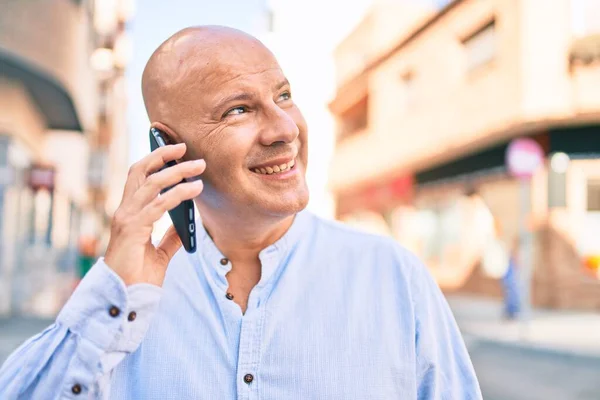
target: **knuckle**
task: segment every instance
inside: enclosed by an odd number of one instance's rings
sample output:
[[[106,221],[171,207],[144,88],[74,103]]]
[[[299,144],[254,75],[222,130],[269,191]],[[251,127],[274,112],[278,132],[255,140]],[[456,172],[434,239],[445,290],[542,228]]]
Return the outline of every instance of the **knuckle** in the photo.
[[[179,164],[181,167],[176,170],[178,171],[175,171],[177,176],[177,179],[181,180],[187,176],[192,172],[192,168],[191,170],[190,166],[183,164]]]
[[[127,222],[127,214],[123,209],[119,208],[115,212],[113,216],[112,225],[115,230],[120,231],[126,226]]]
[[[146,178],[145,184],[150,187],[155,188],[159,185],[159,178],[155,175],[157,174],[152,174]]]
[[[185,197],[189,195],[193,190],[193,186],[189,183],[184,183],[186,184],[182,184],[178,185],[178,189],[179,189],[178,193],[179,197]]]
[[[168,194],[164,194],[166,195],[161,195],[157,197],[154,201],[155,206],[159,208],[164,208],[168,199]]]
[[[192,162],[186,164],[186,172],[189,174],[195,173],[201,170],[202,170],[199,164]]]
[[[190,183],[189,187],[190,192],[195,192],[199,190],[203,189],[203,181],[201,180],[196,180],[191,182]]]
[[[131,165],[128,171],[128,176],[130,176],[134,175],[140,170],[140,166],[139,161]]]
[[[179,184],[174,187],[171,191],[171,196],[170,196],[173,202],[177,204],[182,201],[185,197],[187,193],[187,186],[189,185],[183,184]]]

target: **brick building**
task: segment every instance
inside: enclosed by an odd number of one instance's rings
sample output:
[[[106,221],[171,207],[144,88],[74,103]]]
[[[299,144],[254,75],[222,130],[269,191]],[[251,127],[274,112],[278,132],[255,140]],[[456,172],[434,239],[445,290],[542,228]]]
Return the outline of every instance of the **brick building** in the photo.
[[[585,266],[600,253],[599,181],[600,177],[600,59],[598,52],[600,3],[592,0],[454,0],[439,10],[419,9],[404,3],[405,10],[376,7],[337,50],[338,91],[329,106],[337,121],[337,140],[329,184],[336,197],[338,218],[394,235],[424,259],[443,288],[500,297],[500,280],[481,264],[491,238],[500,238],[507,254],[518,238],[532,236],[533,276],[533,302],[538,306],[600,309],[600,282],[594,270]],[[526,137],[538,142],[548,161],[538,169],[526,191],[507,171],[504,160],[510,140]],[[384,21],[393,20],[411,15],[401,28],[389,29]],[[520,201],[527,205],[526,215],[520,211]],[[560,154],[553,163],[549,161],[554,154]]]

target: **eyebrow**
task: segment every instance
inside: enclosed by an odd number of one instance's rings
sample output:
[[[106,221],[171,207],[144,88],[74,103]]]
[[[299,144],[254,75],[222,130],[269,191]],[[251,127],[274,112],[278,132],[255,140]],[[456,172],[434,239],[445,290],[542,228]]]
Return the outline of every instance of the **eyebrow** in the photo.
[[[287,78],[283,78],[285,79],[279,83],[274,87],[274,91],[278,91],[279,90],[285,86],[289,86],[290,84]]]
[[[214,109],[217,110],[223,108],[227,104],[232,102],[245,101],[249,101],[255,98],[253,94],[245,92],[243,93],[239,93],[230,95],[222,99],[215,105]],[[274,86],[273,91],[277,91],[289,84],[289,80],[285,79]]]
[[[215,109],[219,109],[223,107],[227,104],[231,102],[242,101],[247,101],[251,100],[255,97],[249,93],[237,93],[239,94],[234,94],[226,97],[221,100],[216,104]]]

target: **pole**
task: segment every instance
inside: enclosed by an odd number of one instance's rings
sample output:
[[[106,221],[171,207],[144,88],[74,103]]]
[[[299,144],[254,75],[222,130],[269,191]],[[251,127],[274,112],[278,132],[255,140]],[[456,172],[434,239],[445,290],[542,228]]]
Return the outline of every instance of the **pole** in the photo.
[[[529,337],[529,325],[531,318],[531,292],[533,272],[533,235],[528,224],[529,218],[531,214],[531,179],[520,179],[520,212],[519,219],[520,223],[519,242],[519,253],[518,268],[520,277],[521,295],[521,339],[527,341]]]

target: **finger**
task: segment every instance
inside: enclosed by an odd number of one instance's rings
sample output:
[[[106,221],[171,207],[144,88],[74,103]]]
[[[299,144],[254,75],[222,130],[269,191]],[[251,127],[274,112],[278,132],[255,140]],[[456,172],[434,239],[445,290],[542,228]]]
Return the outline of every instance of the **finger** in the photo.
[[[162,217],[163,214],[179,205],[182,201],[192,199],[198,196],[202,192],[203,186],[203,182],[200,180],[192,182],[187,182],[178,184],[167,192],[157,197],[143,208],[140,214],[141,223],[148,224],[152,224]]]
[[[130,198],[145,180],[147,176],[157,171],[164,166],[167,162],[176,160],[182,158],[186,151],[186,146],[183,142],[175,145],[169,145],[159,148],[147,155],[137,162],[132,165],[129,170],[127,180],[125,186],[123,200],[125,201]]]
[[[183,179],[196,177],[203,173],[206,167],[205,161],[203,159],[183,162],[175,166],[164,169],[149,176],[141,187],[135,193],[132,200],[132,206],[138,210],[142,208],[159,195],[162,190],[180,183]]]
[[[157,247],[158,250],[163,252],[169,262],[182,245],[182,244],[174,226],[175,225],[171,225],[166,232],[161,241]]]
[[[146,177],[147,176],[157,171],[164,166],[167,162],[176,160],[182,158],[186,151],[186,147],[185,142],[173,145],[168,145],[160,147],[153,151],[141,160],[140,167]]]

